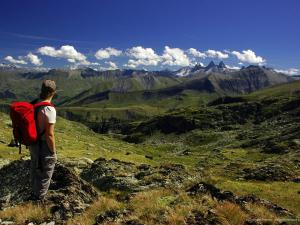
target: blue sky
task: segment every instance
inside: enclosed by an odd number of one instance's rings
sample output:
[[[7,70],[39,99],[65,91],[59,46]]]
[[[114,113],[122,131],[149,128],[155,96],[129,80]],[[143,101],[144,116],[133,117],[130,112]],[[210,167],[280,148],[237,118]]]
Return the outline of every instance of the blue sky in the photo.
[[[64,67],[89,66],[102,69],[109,68],[121,68],[172,69],[197,63],[202,63],[206,64],[211,60],[218,62],[222,60],[229,66],[236,67],[252,64],[264,65],[278,69],[286,70],[291,69],[300,69],[300,1],[295,0],[202,0],[78,0],[2,0],[0,10],[0,62],[17,64],[21,66]]]

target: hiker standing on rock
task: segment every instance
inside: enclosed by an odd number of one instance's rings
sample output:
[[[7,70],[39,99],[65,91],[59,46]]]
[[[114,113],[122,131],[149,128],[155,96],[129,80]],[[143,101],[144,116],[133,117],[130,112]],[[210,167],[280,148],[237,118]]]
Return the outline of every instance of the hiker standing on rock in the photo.
[[[54,81],[50,80],[44,80],[42,84],[41,91],[39,99],[34,101],[34,104],[40,103],[49,103],[49,105],[43,105],[35,110],[35,115],[38,138],[38,141],[29,147],[30,151],[31,159],[31,182],[33,194],[33,200],[37,200],[44,201],[46,195],[49,188],[51,179],[54,171],[55,164],[57,160],[55,145],[54,126],[56,122],[56,111],[55,106],[51,105],[51,101],[53,97],[56,93],[56,85]]]

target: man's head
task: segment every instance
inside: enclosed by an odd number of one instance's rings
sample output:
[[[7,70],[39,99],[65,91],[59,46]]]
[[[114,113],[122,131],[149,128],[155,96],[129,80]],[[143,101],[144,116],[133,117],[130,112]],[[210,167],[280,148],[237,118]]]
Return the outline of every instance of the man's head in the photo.
[[[56,92],[56,85],[54,81],[50,80],[44,80],[42,84],[40,96],[41,99],[44,100],[50,98],[54,96]]]

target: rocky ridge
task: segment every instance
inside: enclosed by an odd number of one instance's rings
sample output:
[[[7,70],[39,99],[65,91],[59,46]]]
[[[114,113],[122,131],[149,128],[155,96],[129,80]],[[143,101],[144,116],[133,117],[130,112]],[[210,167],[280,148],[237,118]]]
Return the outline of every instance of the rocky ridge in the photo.
[[[53,214],[53,218],[58,221],[67,219],[75,215],[84,211],[92,203],[97,199],[98,195],[97,191],[92,186],[81,179],[77,176],[69,169],[62,164],[58,163],[56,166],[55,170],[46,201],[47,205],[51,205],[51,213]],[[29,176],[30,166],[30,160],[18,160],[12,162],[9,164],[4,166],[0,171],[0,210],[29,201],[31,193]]]

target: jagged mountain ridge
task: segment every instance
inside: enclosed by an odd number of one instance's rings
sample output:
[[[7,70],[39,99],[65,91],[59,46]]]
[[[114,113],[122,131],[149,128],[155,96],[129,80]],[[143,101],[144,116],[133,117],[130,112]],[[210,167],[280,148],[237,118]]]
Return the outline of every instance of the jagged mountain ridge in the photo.
[[[148,90],[132,92],[130,95],[134,95],[139,101],[153,101],[161,99],[165,99],[176,96],[180,96],[184,92],[189,90],[204,93],[217,93],[221,95],[230,95],[250,93],[260,89],[278,84],[289,82],[295,79],[268,69],[255,66],[251,66],[228,74],[216,73],[198,73],[176,85],[156,90]],[[84,105],[102,101],[110,101],[111,98],[115,98],[114,96],[118,95],[117,91],[112,90],[101,92],[94,92],[94,90],[90,90],[81,93],[73,98],[72,98],[70,102],[65,102],[66,105],[72,104],[73,105]],[[122,98],[121,94],[118,98]]]
[[[224,63],[223,61],[219,61],[221,62],[219,64],[215,64],[212,60],[207,66],[204,66],[200,64],[197,64],[193,67],[184,67],[174,72],[175,75],[180,76],[191,76],[197,73],[208,73],[206,74],[213,73],[228,73],[236,71],[236,70],[228,68]]]

